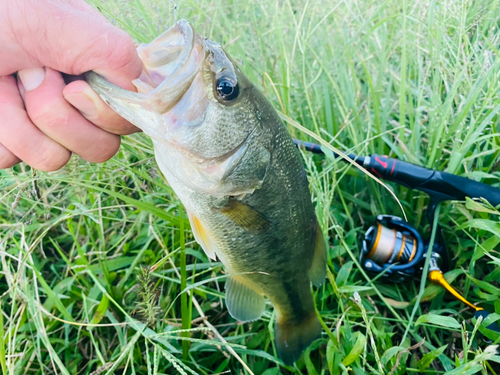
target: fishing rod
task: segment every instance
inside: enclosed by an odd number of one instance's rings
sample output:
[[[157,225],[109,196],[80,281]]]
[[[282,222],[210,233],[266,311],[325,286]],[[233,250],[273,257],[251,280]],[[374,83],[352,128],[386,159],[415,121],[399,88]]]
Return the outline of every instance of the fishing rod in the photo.
[[[360,156],[353,154],[346,154],[349,158],[378,177],[387,181],[395,182],[408,188],[422,191],[429,195],[431,200],[428,211],[428,219],[432,226],[435,210],[439,203],[448,200],[463,200],[467,197],[472,198],[484,198],[494,206],[500,205],[500,189],[466,178],[445,172],[426,168],[407,162],[375,154],[368,156]],[[389,278],[393,281],[402,281],[408,278],[421,276],[423,265],[429,245],[429,241],[424,241],[416,228],[412,226],[399,217],[390,215],[379,215],[375,224],[368,229],[363,240],[360,262],[363,268],[369,272],[382,275]],[[431,251],[428,278],[431,283],[441,286],[463,303],[475,310],[474,317],[484,319],[491,313],[471,303],[453,288],[445,279],[442,270],[447,267],[447,259],[446,250],[439,226],[438,227],[436,240]],[[294,143],[299,147],[315,154],[325,154],[320,145],[294,139]],[[485,327],[500,334],[500,326],[495,322]],[[340,157],[338,153],[332,152],[335,157]]]
[[[493,187],[489,185],[466,178],[445,172],[426,168],[407,162],[402,161],[384,156],[373,154],[369,156],[360,156],[352,154],[346,154],[349,158],[378,177],[385,180],[397,183],[411,189],[421,190],[429,195],[435,204],[447,200],[465,200],[466,197],[475,198],[485,198],[491,205],[496,206],[500,205],[500,189]],[[304,141],[294,140],[294,143],[299,147],[316,154],[324,154],[320,145]],[[336,152],[331,153],[336,157],[341,157]]]

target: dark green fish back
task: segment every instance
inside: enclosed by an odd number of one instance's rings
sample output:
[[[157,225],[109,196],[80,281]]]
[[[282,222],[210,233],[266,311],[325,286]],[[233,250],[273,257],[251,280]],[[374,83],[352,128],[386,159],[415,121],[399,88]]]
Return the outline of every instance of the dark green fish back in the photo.
[[[265,221],[261,231],[253,233],[249,230],[245,239],[247,246],[241,248],[233,247],[235,272],[256,272],[243,276],[259,287],[261,293],[267,296],[278,310],[275,333],[279,355],[288,365],[299,358],[302,351],[321,334],[321,325],[316,317],[310,287],[310,274],[315,274],[315,282],[324,280],[326,269],[326,253],[325,244],[319,227],[311,200],[308,181],[300,155],[283,123],[274,109],[261,93],[255,90],[254,98],[255,110],[260,112],[264,135],[271,137],[271,161],[261,188],[243,198],[240,202],[259,214]],[[313,262],[317,269],[312,271]],[[317,259],[314,263],[315,252]]]

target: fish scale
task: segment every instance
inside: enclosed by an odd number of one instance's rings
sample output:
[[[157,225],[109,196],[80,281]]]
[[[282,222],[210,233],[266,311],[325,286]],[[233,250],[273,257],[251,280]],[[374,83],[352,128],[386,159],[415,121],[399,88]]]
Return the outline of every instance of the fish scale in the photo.
[[[196,34],[187,21],[182,20],[152,42],[138,47],[141,56],[146,56],[144,77],[161,75],[156,71],[167,72],[176,77],[195,77],[189,86],[176,78],[179,88],[151,81],[137,82],[139,94],[123,90],[93,73],[87,75],[88,82],[115,111],[152,137],[157,162],[163,174],[186,208],[195,237],[210,258],[220,258],[228,276],[226,282],[226,303],[231,316],[242,321],[257,320],[265,310],[265,296],[271,301],[276,311],[275,337],[278,354],[285,364],[292,364],[309,344],[321,335],[321,326],[315,312],[310,284],[322,284],[326,271],[326,246],[312,204],[307,178],[300,156],[286,128],[271,104],[260,91],[253,86],[219,45]],[[191,64],[179,64],[174,57],[161,56],[169,52],[169,45],[173,46],[174,56],[183,56]],[[196,61],[201,47],[205,52],[203,61]],[[204,72],[184,71],[198,67]],[[167,96],[171,102],[160,102]],[[175,67],[163,66],[160,61]],[[170,108],[165,114],[161,108]],[[161,95],[164,89],[169,95]]]

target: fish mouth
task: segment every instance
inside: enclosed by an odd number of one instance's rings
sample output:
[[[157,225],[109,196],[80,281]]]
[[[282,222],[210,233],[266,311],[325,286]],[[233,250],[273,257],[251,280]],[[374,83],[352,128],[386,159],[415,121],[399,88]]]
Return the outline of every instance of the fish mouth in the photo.
[[[202,39],[185,19],[180,21],[149,43],[142,44],[137,47],[137,52],[142,61],[144,67],[140,77],[132,82],[136,87],[139,93],[145,96],[145,108],[163,114],[167,112],[175,106],[189,88],[195,77],[201,68],[204,54]]]

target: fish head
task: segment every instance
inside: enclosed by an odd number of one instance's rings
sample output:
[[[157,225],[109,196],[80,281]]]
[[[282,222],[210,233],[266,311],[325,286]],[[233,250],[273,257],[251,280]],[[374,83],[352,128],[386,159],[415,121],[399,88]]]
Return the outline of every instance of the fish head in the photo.
[[[138,45],[137,51],[144,64],[142,75],[133,82],[137,89],[137,93],[130,92],[106,82],[104,87],[104,79],[95,75],[87,78],[90,84],[116,112],[141,129],[153,139],[156,157],[159,165],[166,175],[170,174],[194,190],[219,196],[244,194],[252,192],[261,185],[271,155],[265,147],[256,144],[261,133],[261,120],[253,98],[256,90],[221,46],[198,34],[187,21],[181,20],[150,43]]]

